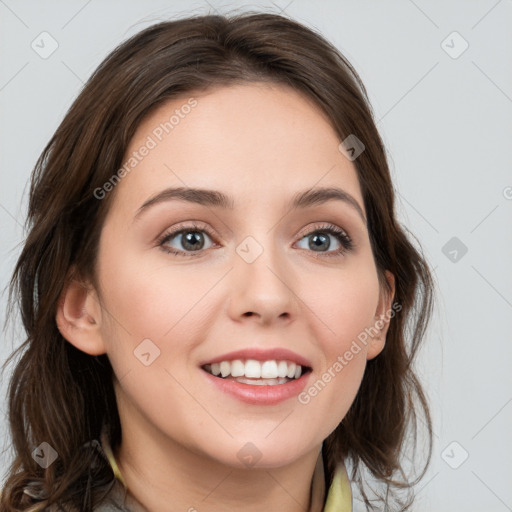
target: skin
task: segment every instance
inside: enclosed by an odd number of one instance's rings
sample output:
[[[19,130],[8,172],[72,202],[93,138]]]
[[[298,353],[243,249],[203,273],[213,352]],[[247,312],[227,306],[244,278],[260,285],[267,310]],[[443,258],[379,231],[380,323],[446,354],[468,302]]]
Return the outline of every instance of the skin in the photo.
[[[308,404],[301,404],[295,397],[273,406],[249,405],[217,390],[208,382],[198,364],[216,356],[245,347],[288,348],[311,360],[313,369],[308,387],[325,373],[365,328],[371,327],[390,308],[394,292],[393,275],[385,273],[393,291],[387,294],[380,288],[366,225],[354,207],[340,200],[292,211],[285,205],[296,192],[320,186],[342,188],[355,199],[366,216],[355,167],[338,149],[340,140],[325,116],[310,100],[284,86],[254,83],[217,88],[195,95],[198,104],[116,187],[114,199],[101,233],[97,271],[99,289],[71,281],[63,293],[56,319],[64,338],[89,355],[107,353],[115,372],[115,387],[123,433],[122,443],[115,455],[131,493],[149,510],[188,510],[193,506],[200,512],[243,508],[247,512],[269,510],[300,512],[309,508],[311,479],[322,442],[342,420],[356,396],[368,360],[378,355],[384,346],[389,321]],[[219,190],[234,198],[234,210],[172,200],[151,206],[133,220],[141,204],[168,187],[198,187]],[[155,242],[163,233],[193,222],[211,229],[214,238],[203,232],[204,247],[199,257],[168,254]],[[127,155],[141,147],[155,128],[185,103],[188,97],[164,104],[142,122],[132,140]],[[330,247],[316,250],[307,244],[326,222],[336,225],[352,237],[354,249],[329,258],[342,244],[329,234]],[[263,253],[251,264],[239,256],[235,249],[249,235],[263,247]],[[143,339],[151,339],[161,354],[147,367],[132,353]],[[252,442],[262,454],[258,464],[247,468],[236,455],[247,442]],[[166,246],[187,253],[179,234]]]

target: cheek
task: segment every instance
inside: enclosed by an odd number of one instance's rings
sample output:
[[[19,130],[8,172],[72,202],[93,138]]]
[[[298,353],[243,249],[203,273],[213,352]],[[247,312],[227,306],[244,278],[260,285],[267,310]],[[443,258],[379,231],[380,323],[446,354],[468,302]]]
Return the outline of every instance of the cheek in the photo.
[[[298,399],[310,412],[314,410],[325,417],[326,421],[324,427],[326,436],[335,428],[348,411],[357,393],[365,371],[368,338],[366,330],[373,325],[378,301],[379,287],[375,267],[369,264],[359,266],[352,272],[340,273],[338,280],[330,280],[323,290],[310,288],[310,299],[314,305],[312,309],[320,321],[314,323],[317,327],[314,335],[323,357],[322,363],[317,370],[310,384]]]
[[[172,332],[187,323],[187,317],[211,286],[213,276],[202,278],[198,272],[192,280],[190,274],[182,271],[179,266],[166,263],[165,258],[145,258],[144,254],[133,257],[126,256],[112,248],[105,247],[105,252],[99,272],[105,309],[112,314],[107,316],[114,320],[113,328],[130,334],[134,341],[152,337],[157,341],[172,336]]]
[[[319,319],[316,337],[323,345],[322,350],[327,356],[326,363],[330,363],[340,355],[350,348],[352,341],[374,323],[379,297],[379,287],[376,268],[370,263],[355,265],[351,268],[339,273],[338,277],[329,279],[309,294],[309,300],[312,305],[312,309]],[[361,348],[366,349],[363,343]],[[306,291],[303,296],[307,297]]]
[[[169,376],[164,369],[181,374],[188,371],[187,362],[192,351],[202,338],[200,334],[207,330],[211,315],[205,314],[212,296],[209,292],[222,275],[209,269],[186,272],[183,265],[167,262],[165,257],[148,257],[140,253],[131,256],[116,247],[123,247],[122,240],[114,244],[114,238],[105,237],[105,244],[100,253],[98,270],[100,279],[105,320],[102,324],[104,338],[111,363],[118,378],[122,379],[124,375],[139,376],[140,386],[147,386],[148,394],[152,385],[169,381]],[[147,367],[143,365],[147,362],[151,364]]]
[[[165,258],[158,259],[158,263],[142,257],[130,258],[115,249],[112,243],[105,251],[99,271],[105,316],[103,335],[107,348],[108,356],[118,381],[117,392],[118,402],[127,414],[140,414],[149,417],[164,430],[176,424],[176,410],[185,410],[174,430],[175,436],[184,437],[191,425],[204,423],[203,411],[179,383],[188,382],[189,369],[186,364],[198,337],[196,333],[204,329],[203,316],[197,314],[205,309],[200,301],[219,277],[195,272],[193,279],[176,265],[166,264]]]

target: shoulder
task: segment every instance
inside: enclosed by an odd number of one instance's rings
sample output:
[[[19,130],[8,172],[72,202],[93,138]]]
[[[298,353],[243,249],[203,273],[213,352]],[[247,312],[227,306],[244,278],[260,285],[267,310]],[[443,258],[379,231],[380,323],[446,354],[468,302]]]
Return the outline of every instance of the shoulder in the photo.
[[[124,506],[109,499],[106,499],[101,503],[97,505],[93,508],[93,512],[132,512],[132,510]],[[68,509],[60,505],[54,505],[56,504],[44,508],[45,512],[68,512]]]
[[[130,495],[128,495],[120,482],[116,480],[115,483],[104,498],[93,508],[93,512],[139,512],[141,508],[133,505],[133,500]],[[45,512],[68,512],[69,509],[62,505],[58,504],[52,504],[45,508]]]
[[[94,508],[94,512],[147,512],[131,495],[119,480],[115,479],[115,483],[107,495],[101,503]]]
[[[123,507],[111,501],[105,501],[93,508],[93,512],[131,512],[131,510]],[[52,505],[45,508],[45,512],[68,512],[68,510],[62,506],[58,505]]]

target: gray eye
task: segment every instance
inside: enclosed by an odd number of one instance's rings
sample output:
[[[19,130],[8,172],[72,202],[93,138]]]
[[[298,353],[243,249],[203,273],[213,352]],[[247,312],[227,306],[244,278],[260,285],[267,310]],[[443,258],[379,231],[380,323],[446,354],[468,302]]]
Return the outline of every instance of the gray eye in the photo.
[[[192,252],[201,250],[205,248],[205,237],[210,238],[207,234],[199,230],[185,229],[173,234],[170,234],[162,245],[169,246],[180,251]]]
[[[331,245],[331,241],[330,238],[335,239],[338,245],[340,242],[336,240],[336,237],[329,233],[325,231],[318,230],[303,237],[299,243],[307,239],[308,241],[307,247],[299,247],[305,249],[309,249],[315,252],[324,252],[330,249]],[[336,247],[333,249],[337,249],[340,247]]]

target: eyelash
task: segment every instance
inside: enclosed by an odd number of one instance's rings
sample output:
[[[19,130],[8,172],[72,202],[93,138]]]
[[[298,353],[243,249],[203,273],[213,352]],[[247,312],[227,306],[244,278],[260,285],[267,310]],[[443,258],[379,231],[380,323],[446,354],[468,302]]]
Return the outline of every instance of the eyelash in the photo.
[[[311,231],[301,236],[299,240],[320,232],[332,235],[340,242],[341,248],[335,251],[322,252],[308,251],[313,253],[315,257],[339,257],[348,252],[354,249],[354,243],[347,233],[333,224],[328,223],[317,226]],[[205,226],[201,226],[194,223],[190,225],[180,227],[172,231],[164,233],[157,241],[157,245],[165,252],[174,255],[186,257],[196,257],[202,255],[204,250],[193,252],[180,251],[166,247],[163,245],[178,235],[191,232],[205,232],[213,240],[216,236]]]

